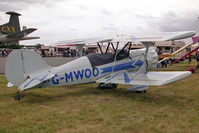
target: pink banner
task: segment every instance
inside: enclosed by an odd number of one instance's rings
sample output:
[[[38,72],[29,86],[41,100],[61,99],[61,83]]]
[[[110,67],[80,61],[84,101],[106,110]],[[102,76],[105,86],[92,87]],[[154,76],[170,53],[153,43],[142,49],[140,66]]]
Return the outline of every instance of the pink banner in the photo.
[[[195,36],[197,37],[192,37],[193,43],[195,43],[199,42],[199,36]]]

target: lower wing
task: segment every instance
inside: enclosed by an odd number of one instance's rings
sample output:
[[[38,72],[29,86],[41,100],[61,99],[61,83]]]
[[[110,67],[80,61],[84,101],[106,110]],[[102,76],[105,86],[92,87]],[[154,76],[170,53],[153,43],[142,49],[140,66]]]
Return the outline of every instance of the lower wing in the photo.
[[[181,71],[163,72],[147,72],[143,74],[138,75],[133,77],[133,74],[130,73],[126,71],[122,71],[124,72],[113,73],[99,79],[95,82],[106,83],[110,83],[123,84],[140,85],[163,85],[171,83],[185,78],[191,74],[191,72],[187,71]]]

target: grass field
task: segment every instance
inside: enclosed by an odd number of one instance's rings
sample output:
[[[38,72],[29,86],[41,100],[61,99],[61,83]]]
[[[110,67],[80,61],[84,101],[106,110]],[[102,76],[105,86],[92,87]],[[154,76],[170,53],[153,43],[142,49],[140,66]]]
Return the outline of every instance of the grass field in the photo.
[[[107,133],[111,132],[116,133],[121,133],[125,132],[130,133],[190,133],[199,133],[199,72],[196,72],[189,77],[176,83],[163,86],[150,86],[146,94],[137,94],[127,91],[128,85],[120,85],[117,89],[103,90],[96,89],[97,84],[90,84],[78,85],[59,87],[38,89],[27,91],[21,101],[15,101],[14,98],[17,88],[6,88],[7,81],[4,75],[0,75],[0,133],[14,132],[15,133],[30,133],[28,132],[37,133],[83,133]],[[165,70],[187,70],[187,62],[183,62],[167,68]],[[195,66],[197,62],[193,62],[190,66]]]

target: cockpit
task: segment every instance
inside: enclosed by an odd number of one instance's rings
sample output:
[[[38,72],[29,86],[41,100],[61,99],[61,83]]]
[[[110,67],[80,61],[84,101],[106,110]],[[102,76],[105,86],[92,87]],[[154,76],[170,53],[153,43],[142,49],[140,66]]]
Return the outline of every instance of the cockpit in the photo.
[[[121,49],[119,49],[119,43],[118,41],[115,45],[111,42],[109,42],[107,46],[105,51],[102,50],[102,45],[101,47],[100,43],[97,43],[100,51],[102,53],[98,54],[100,53],[94,53],[90,54],[87,56],[89,60],[91,63],[92,67],[103,65],[109,63],[120,60],[127,58],[130,58],[129,55],[130,50],[131,46],[131,42],[126,43],[124,47]],[[113,50],[108,50],[111,48]]]

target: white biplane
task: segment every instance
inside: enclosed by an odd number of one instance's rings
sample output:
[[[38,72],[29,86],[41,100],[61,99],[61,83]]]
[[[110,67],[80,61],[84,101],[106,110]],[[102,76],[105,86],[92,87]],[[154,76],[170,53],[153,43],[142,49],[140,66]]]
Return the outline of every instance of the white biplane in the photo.
[[[131,85],[130,90],[138,92],[146,92],[149,85],[162,85],[174,82],[185,78],[192,73],[188,71],[156,72],[148,72],[156,67],[158,62],[158,58],[157,54],[154,49],[148,47],[153,46],[155,41],[166,40],[170,41],[187,38],[195,35],[195,31],[190,31],[188,32],[181,32],[168,35],[161,37],[139,38],[128,36],[119,36],[115,38],[99,39],[91,39],[83,40],[69,41],[66,43],[73,44],[82,45],[90,43],[97,43],[102,54],[96,53],[91,54],[79,58],[70,62],[57,67],[52,67],[47,65],[42,59],[39,54],[34,51],[29,49],[25,49],[15,50],[7,57],[6,66],[6,77],[9,82],[8,87],[14,86],[18,86],[20,91],[17,93],[16,100],[20,99],[22,92],[30,89],[42,87],[48,87],[68,85],[86,83],[90,83],[95,82],[99,83],[99,87],[115,87],[119,84],[127,84]],[[131,50],[131,44],[137,40],[146,46],[146,48],[135,50]],[[102,43],[107,43],[106,51],[102,51],[101,46]],[[108,53],[109,46],[113,48],[114,53]],[[119,49],[119,45],[123,42],[123,48]]]

